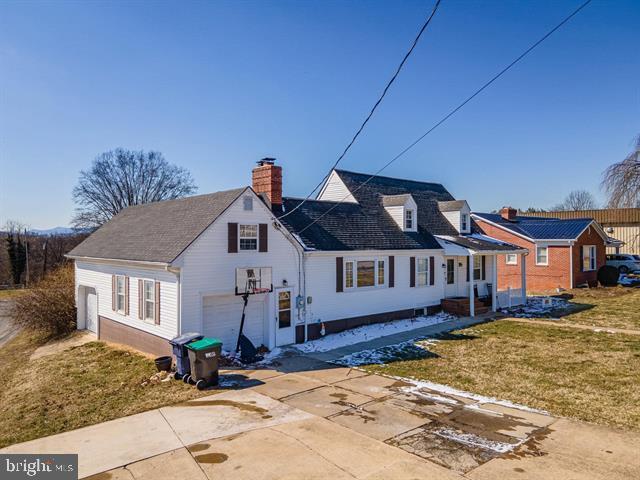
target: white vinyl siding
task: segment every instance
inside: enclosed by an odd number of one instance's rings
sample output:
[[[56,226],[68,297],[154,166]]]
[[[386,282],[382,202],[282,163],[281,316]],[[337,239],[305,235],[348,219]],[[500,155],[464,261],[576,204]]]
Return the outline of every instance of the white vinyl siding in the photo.
[[[251,193],[253,197],[253,210],[249,211],[244,210],[244,202],[242,197],[228,207],[226,211],[192,243],[176,262],[176,266],[181,268],[182,311],[181,324],[181,332],[202,332],[204,317],[204,297],[235,295],[236,268],[271,267],[274,290],[286,280],[294,298],[299,294],[298,254],[291,242],[280,231],[273,227],[272,214],[255,194]],[[229,222],[245,225],[267,224],[268,253],[252,250],[242,251],[241,255],[227,253],[228,227]],[[274,295],[266,295],[264,321],[264,336],[257,345],[263,343],[272,349],[274,345],[275,333],[268,319],[276,318],[276,308],[273,299]],[[292,323],[298,324],[298,309],[294,306],[292,313]],[[248,307],[261,296],[252,294],[249,299]],[[334,256],[332,285],[335,292],[335,258]],[[236,297],[239,303],[242,297]]]
[[[323,187],[318,196],[318,200],[336,201],[350,203],[357,203],[357,202],[351,193],[335,171],[333,170],[326,183]]]
[[[76,281],[76,295],[80,286],[95,288],[97,296],[97,315],[101,316],[167,339],[175,337],[178,333],[178,280],[176,275],[161,268],[157,268],[120,264],[111,264],[83,261],[75,261]],[[140,321],[139,308],[139,279],[146,279],[160,282],[160,324],[156,325],[152,322]],[[124,316],[124,307],[120,312],[112,310],[112,275],[129,277],[129,315]]]

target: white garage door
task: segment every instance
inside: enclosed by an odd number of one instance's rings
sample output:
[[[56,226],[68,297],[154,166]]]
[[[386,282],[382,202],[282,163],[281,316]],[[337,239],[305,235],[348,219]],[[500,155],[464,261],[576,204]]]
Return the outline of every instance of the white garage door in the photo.
[[[205,336],[216,337],[223,341],[223,350],[234,351],[236,346],[242,313],[243,303],[241,296],[229,295],[231,296],[212,296],[203,298],[203,332]],[[252,342],[257,347],[267,343],[264,334],[264,319],[265,295],[250,296],[247,305],[243,332]]]

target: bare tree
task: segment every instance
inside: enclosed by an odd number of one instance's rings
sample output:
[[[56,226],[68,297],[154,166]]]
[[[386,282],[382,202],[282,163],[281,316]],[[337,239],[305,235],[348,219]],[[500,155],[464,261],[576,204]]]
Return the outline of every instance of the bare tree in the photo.
[[[608,204],[609,208],[627,208],[640,207],[640,134],[634,141],[634,150],[623,160],[608,167],[603,174],[602,186],[608,197]]]
[[[180,198],[194,193],[196,189],[192,176],[186,169],[168,163],[160,152],[131,151],[120,148],[99,155],[94,161],[90,169],[81,171],[79,181],[73,191],[74,200],[77,205],[76,214],[72,222],[78,228],[96,227],[103,224],[123,209],[129,206],[170,199]]]
[[[574,190],[567,195],[562,203],[555,206],[552,210],[557,211],[589,210],[597,208],[597,203],[594,196],[589,192],[585,190]]]

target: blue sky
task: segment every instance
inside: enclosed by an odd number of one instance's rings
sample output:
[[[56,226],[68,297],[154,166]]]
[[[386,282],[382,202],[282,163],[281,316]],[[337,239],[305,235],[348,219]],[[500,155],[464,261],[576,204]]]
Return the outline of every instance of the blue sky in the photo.
[[[190,169],[202,193],[249,184],[253,162],[264,156],[275,156],[284,169],[285,195],[302,196],[319,181],[349,140],[399,62],[431,8],[432,2],[333,1],[185,2],[4,2],[0,4],[0,224],[8,218],[21,220],[38,229],[68,224],[73,212],[71,192],[81,169],[87,168],[98,153],[118,147],[161,151],[172,162]],[[638,47],[639,1],[595,1],[525,60],[384,173],[388,175],[443,183],[456,198],[467,199],[475,211],[490,210],[504,205],[548,207],[560,201],[571,189],[586,189],[605,200],[598,187],[604,167],[625,157],[640,129],[640,51]],[[438,14],[378,112],[340,167],[365,172],[374,172],[578,5],[578,1],[479,1],[443,0]]]

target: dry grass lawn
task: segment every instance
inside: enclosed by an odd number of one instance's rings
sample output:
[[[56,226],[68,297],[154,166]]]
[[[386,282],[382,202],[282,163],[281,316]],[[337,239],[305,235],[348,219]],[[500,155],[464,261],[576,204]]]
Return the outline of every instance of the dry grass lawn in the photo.
[[[156,372],[153,360],[129,351],[116,349],[99,342],[93,342],[67,350],[58,354],[29,361],[29,356],[46,339],[30,331],[24,331],[0,349],[0,365],[4,366],[0,380],[0,447],[70,430],[194,398],[207,393],[177,381],[141,384]]]
[[[586,306],[592,306],[592,308],[582,308],[578,311],[562,317],[562,321],[565,322],[603,327],[610,327],[640,330],[640,288],[632,288],[616,287],[614,288],[579,289],[570,291],[575,296],[570,302],[581,307]]]
[[[509,400],[560,415],[600,424],[640,430],[640,336],[600,333],[585,330],[501,320],[459,331],[429,347],[435,356],[431,358],[395,361],[384,365],[373,365],[365,368],[373,372],[426,380],[485,395]]]
[[[0,290],[0,301],[2,300],[14,298],[27,292],[29,290],[21,289],[8,289],[4,290]]]

